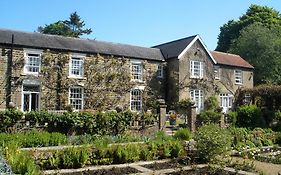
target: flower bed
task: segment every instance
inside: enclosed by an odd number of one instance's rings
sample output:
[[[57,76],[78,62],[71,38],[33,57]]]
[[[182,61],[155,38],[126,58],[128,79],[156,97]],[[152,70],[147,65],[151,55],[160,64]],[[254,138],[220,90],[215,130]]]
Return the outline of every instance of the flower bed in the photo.
[[[245,152],[239,152],[239,155],[243,157],[249,158],[257,160],[264,162],[272,163],[277,164],[281,164],[281,148],[279,147],[266,147],[262,148],[259,148],[248,150],[243,151]]]

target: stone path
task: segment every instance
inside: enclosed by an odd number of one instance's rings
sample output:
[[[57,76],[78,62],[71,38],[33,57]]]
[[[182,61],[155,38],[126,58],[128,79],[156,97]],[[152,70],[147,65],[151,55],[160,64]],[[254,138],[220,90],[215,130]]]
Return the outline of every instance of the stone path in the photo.
[[[253,161],[254,160],[245,159],[238,157],[233,157],[233,160],[236,160],[240,162],[247,161],[245,162],[250,162],[254,161],[253,162],[257,170],[262,172],[266,175],[278,175],[279,172],[281,172],[281,165],[275,164],[270,163],[262,162],[255,160]]]

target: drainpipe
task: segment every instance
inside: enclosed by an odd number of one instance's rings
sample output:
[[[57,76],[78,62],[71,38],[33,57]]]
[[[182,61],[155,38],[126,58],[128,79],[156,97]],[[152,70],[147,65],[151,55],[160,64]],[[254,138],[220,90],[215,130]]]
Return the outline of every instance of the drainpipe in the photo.
[[[11,45],[10,54],[8,54],[7,67],[6,77],[7,75],[6,84],[6,108],[10,107],[9,106],[10,101],[11,103],[12,87],[12,81],[11,83],[12,77],[12,60],[13,56],[14,42],[14,34],[12,34],[12,41]]]

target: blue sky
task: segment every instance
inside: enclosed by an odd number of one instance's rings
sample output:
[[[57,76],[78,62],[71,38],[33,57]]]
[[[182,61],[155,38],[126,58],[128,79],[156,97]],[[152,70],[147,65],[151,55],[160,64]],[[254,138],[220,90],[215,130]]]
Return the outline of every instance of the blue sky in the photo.
[[[234,0],[229,1],[225,0],[136,0],[8,0],[1,1],[0,20],[0,28],[10,29],[33,32],[40,26],[58,21],[67,19],[72,12],[76,11],[86,23],[86,27],[93,29],[93,34],[82,37],[105,41],[130,44],[148,47],[162,43],[196,34],[200,35],[207,46],[211,50],[215,49],[219,32],[219,28],[230,19],[238,19],[248,8],[252,4],[266,5],[275,9],[281,12],[281,2],[278,0]]]

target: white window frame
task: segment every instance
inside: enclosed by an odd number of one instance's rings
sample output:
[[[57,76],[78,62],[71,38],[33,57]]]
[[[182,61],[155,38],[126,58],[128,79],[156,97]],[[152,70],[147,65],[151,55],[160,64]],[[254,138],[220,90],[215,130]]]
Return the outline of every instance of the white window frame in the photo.
[[[32,96],[30,95],[34,94],[38,95],[38,103],[37,110],[40,110],[40,87],[39,85],[22,85],[22,94],[21,101],[22,99],[21,106],[21,110],[24,112],[28,112],[32,110],[31,107]],[[24,97],[25,95],[29,95],[29,99],[28,110],[24,111]],[[39,89],[38,91],[33,91],[27,90],[29,91],[24,90],[24,86],[31,87],[38,87]]]
[[[214,66],[214,76],[215,80],[220,80],[220,67],[218,66]]]
[[[204,106],[204,95],[202,90],[198,89],[190,89],[190,98],[194,103],[195,101],[196,108],[196,112],[197,114],[201,112],[202,110],[203,112]]]
[[[222,107],[224,113],[226,113],[231,107],[232,109],[233,104],[233,100],[234,96],[232,94],[226,93],[221,93],[219,94],[220,100],[220,107]]]
[[[83,87],[79,86],[72,86],[74,87],[70,87],[69,90],[69,95],[68,100],[69,98],[69,103],[75,110],[80,111],[78,110],[83,110],[84,108],[84,91]],[[78,89],[82,92],[79,93],[81,93],[81,97],[71,97],[72,93],[71,91],[74,89]],[[80,104],[75,102],[72,102],[72,100],[75,101],[79,101],[79,99],[81,103]],[[81,108],[77,108],[79,104],[80,107],[81,105]],[[76,95],[78,94],[79,95],[77,92]]]
[[[42,52],[43,52],[42,50],[32,49],[24,49],[24,58],[25,62],[24,67],[24,74],[37,75],[40,73],[41,69],[41,60]],[[36,64],[36,62],[32,64],[30,64],[30,58],[33,59],[37,59],[40,61],[37,61],[38,65],[33,65]],[[38,69],[38,71],[31,71],[29,70],[33,68]],[[37,56],[28,56],[32,54],[33,55],[39,55]]]
[[[142,112],[142,90],[140,89],[132,89],[130,92],[130,110],[134,112]],[[134,98],[134,95],[136,95],[132,93],[136,92],[139,94],[135,94],[139,96]]]
[[[162,64],[158,64],[157,67],[157,77],[159,78],[163,78],[164,70],[164,65]]]
[[[235,84],[241,85],[242,83],[243,85],[243,71],[239,69],[235,69],[237,70],[234,70],[234,76],[235,80],[234,78]]]
[[[143,63],[140,61],[133,60],[132,62],[131,60],[131,71],[132,81],[136,81],[141,82],[143,81]]]
[[[201,61],[190,60],[190,78],[203,78],[204,67],[204,63]]]
[[[71,54],[71,56],[69,62],[69,77],[74,78],[83,78],[84,76],[84,65],[85,55],[81,54]],[[75,60],[80,63],[78,66],[74,67],[73,62],[73,60]],[[73,73],[74,70],[77,70],[78,68],[78,74]]]

